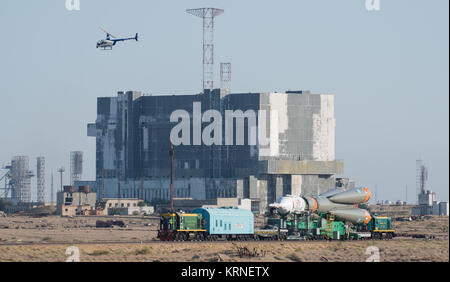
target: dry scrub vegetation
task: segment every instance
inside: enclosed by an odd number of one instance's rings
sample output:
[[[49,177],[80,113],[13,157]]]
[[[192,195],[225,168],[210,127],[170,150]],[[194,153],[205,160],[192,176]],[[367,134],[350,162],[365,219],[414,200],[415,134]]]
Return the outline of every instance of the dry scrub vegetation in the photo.
[[[181,262],[188,261],[229,261],[233,262],[246,261],[262,261],[311,262],[318,262],[322,261],[333,262],[343,261],[348,262],[359,262],[367,260],[366,247],[375,246],[379,248],[381,261],[449,261],[449,242],[445,240],[397,239],[388,241],[371,241],[325,242],[320,241],[300,242],[277,242],[263,243],[259,242],[241,243],[239,247],[244,247],[261,255],[242,255],[233,243],[179,243],[175,244],[165,243],[139,244],[86,244],[78,245],[81,261],[177,261]],[[39,244],[35,245],[0,246],[0,261],[66,261],[65,249],[70,245],[54,245]]]

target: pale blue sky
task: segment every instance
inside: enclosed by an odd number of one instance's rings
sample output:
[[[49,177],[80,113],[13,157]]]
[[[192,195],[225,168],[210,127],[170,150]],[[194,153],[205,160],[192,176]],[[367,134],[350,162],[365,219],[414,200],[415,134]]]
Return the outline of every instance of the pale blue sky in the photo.
[[[30,155],[30,165],[35,169],[37,155],[46,156],[47,190],[50,189],[50,171],[55,172],[55,187],[60,187],[56,169],[62,165],[69,169],[69,151],[84,150],[84,180],[95,179],[95,139],[86,136],[86,124],[96,120],[96,97],[113,96],[120,90],[135,90],[156,94],[194,94],[201,90],[201,64],[202,40],[201,19],[185,13],[187,8],[214,7],[225,9],[225,13],[216,19],[215,44],[216,78],[219,62],[231,61],[232,65],[233,92],[240,92],[307,89],[315,93],[330,93],[335,95],[336,137],[336,157],[345,161],[345,175],[372,189],[377,183],[378,199],[403,200],[408,185],[408,200],[413,202],[415,191],[415,160],[420,156],[429,168],[429,189],[436,191],[438,200],[448,200],[449,182],[449,105],[449,59],[448,0],[381,0],[381,11],[366,11],[364,0],[297,0],[287,1],[237,0],[217,1],[81,0],[81,10],[68,12],[65,8],[65,0],[2,0],[0,8],[0,92],[2,96],[0,112],[0,163],[9,163],[14,155]],[[139,31],[141,41],[120,43],[111,51],[101,51],[95,48],[96,42],[105,36],[97,27],[101,26],[117,36],[131,36]],[[37,197],[33,178],[33,200]],[[70,180],[67,172],[64,180]]]

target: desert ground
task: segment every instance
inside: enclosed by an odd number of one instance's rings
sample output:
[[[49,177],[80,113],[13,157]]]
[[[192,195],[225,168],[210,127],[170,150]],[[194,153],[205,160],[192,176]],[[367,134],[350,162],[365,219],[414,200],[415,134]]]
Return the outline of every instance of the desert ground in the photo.
[[[381,261],[449,261],[449,217],[429,216],[421,220],[407,221],[393,221],[397,233],[405,235],[391,240],[338,241],[289,241],[247,242],[160,242],[156,238],[159,219],[155,217],[69,217],[49,216],[41,217],[19,216],[0,217],[0,261],[66,261],[70,255],[66,255],[67,247],[74,246],[78,248],[80,261],[91,262],[118,261],[151,261],[228,261],[237,262],[241,261],[260,262],[315,262],[330,261],[361,262],[366,260],[373,254],[369,250],[376,246]],[[100,228],[95,227],[96,220],[108,220],[108,219],[123,220],[128,227]],[[407,235],[424,235],[425,238],[412,238]]]

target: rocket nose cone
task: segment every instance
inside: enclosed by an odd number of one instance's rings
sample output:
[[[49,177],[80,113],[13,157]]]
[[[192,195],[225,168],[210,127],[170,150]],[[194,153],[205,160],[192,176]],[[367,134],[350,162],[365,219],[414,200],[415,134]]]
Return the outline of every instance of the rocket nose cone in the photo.
[[[278,209],[280,214],[285,214],[289,213],[290,209],[290,204],[285,201],[284,201],[280,203]]]
[[[365,214],[365,217],[364,224],[368,224],[372,217],[371,217],[370,213],[366,210],[364,210]]]
[[[366,192],[366,196],[363,202],[365,203],[366,202],[370,199],[371,195],[370,191],[367,187],[363,187],[362,190]]]
[[[284,197],[280,199],[277,202],[278,206],[278,210],[280,214],[287,214],[291,212],[293,208],[293,202],[292,198],[288,197]]]
[[[270,203],[269,207],[275,209],[276,209],[278,214],[282,214],[283,215],[288,213],[287,209],[286,211],[286,207],[285,205],[283,206],[280,202],[276,202],[271,204]]]

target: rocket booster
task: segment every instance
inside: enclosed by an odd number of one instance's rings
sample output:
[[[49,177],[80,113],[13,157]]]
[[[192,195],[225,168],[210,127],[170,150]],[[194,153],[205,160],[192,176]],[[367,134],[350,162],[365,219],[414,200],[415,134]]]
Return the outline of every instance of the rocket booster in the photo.
[[[361,187],[363,188],[358,188],[352,189],[336,194],[332,195],[328,197],[329,200],[335,203],[346,204],[357,204],[367,202],[370,198],[370,191],[365,187]]]
[[[330,211],[329,213],[334,215],[336,219],[340,220],[347,221],[357,224],[362,224],[362,223],[366,224],[370,221],[371,217],[368,211],[364,209],[354,208],[349,208],[347,209],[335,209]]]
[[[339,187],[325,192],[318,196],[309,197],[286,195],[288,196],[280,197],[275,203],[268,205],[272,208],[277,210],[279,214],[284,215],[291,213],[302,213],[308,211],[314,213],[329,213],[334,214],[336,218],[358,224],[363,223],[367,223],[371,218],[369,213],[365,210],[357,208],[354,205],[367,202],[370,198],[370,191],[365,187],[360,187],[346,190],[344,187]]]

